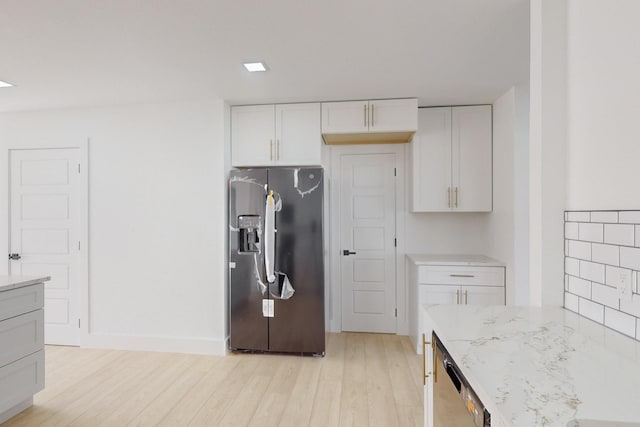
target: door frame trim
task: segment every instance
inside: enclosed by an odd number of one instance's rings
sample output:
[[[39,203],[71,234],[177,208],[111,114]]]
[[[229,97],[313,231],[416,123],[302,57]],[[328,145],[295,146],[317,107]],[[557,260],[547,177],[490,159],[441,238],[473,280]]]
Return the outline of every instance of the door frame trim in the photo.
[[[78,280],[78,315],[80,320],[79,337],[79,343],[81,347],[86,343],[89,332],[89,246],[89,152],[90,139],[78,140],[72,143],[54,139],[44,142],[10,142],[6,143],[0,154],[5,159],[0,159],[10,170],[10,152],[20,150],[51,149],[79,149],[80,176],[79,181],[79,201],[80,205],[79,232],[80,246]],[[0,209],[0,220],[4,220],[6,227],[6,244],[7,254],[10,249],[10,200],[11,194],[9,173],[0,176],[0,199],[4,204],[4,209]],[[8,262],[3,270],[6,275],[8,271]]]
[[[340,247],[340,194],[339,190],[340,180],[340,155],[395,154],[395,165],[396,171],[395,190],[396,194],[395,207],[396,216],[395,227],[395,232],[397,240],[396,253],[396,306],[397,310],[396,325],[396,334],[405,336],[408,332],[407,293],[405,278],[405,204],[405,182],[406,178],[405,161],[406,149],[404,144],[364,144],[360,145],[331,146],[329,193],[329,208],[330,250],[329,259],[331,267],[329,293],[330,308],[329,317],[329,327],[332,332],[340,332],[342,328],[342,307]]]

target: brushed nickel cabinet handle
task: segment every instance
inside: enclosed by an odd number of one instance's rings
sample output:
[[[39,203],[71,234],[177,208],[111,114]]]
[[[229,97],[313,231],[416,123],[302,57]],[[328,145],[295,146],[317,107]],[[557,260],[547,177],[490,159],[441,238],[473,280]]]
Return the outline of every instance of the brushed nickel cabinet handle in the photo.
[[[280,160],[280,142],[278,138],[276,141],[276,160]]]
[[[460,290],[456,290],[456,304],[460,304]]]
[[[471,278],[475,277],[475,275],[463,274],[450,274],[450,277],[465,278]]]
[[[464,293],[465,300],[465,304],[468,304],[468,292],[466,289]]]
[[[270,160],[273,160],[273,141],[271,138],[270,143]]]
[[[456,185],[455,190],[455,207],[458,208],[458,188]]]

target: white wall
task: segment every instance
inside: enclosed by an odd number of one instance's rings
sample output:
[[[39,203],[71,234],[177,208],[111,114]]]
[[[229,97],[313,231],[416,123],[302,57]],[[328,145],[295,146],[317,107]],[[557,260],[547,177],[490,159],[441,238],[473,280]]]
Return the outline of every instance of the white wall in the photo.
[[[563,237],[565,198],[566,122],[566,0],[531,0],[530,55],[530,101],[529,200],[530,272],[529,301],[531,305],[563,305],[564,244]]]
[[[513,87],[493,103],[493,211],[486,220],[487,245],[486,254],[506,263],[506,302],[510,305],[528,305],[529,282],[528,277],[528,155],[528,124],[529,110],[528,85],[519,85]]]
[[[606,209],[617,210],[640,209],[640,127],[637,122],[640,115],[640,67],[638,19],[640,15],[640,2],[636,0],[617,0],[613,2],[604,2],[600,0],[568,0],[567,46],[567,83],[568,87],[567,112],[568,168],[567,179],[567,209],[572,210],[591,210]]]
[[[89,334],[83,337],[82,345],[104,347],[210,353],[224,353],[227,327],[225,296],[226,188],[224,106],[223,101],[125,106],[74,110],[0,114],[1,163],[7,165],[7,148],[38,145],[45,147],[52,141],[74,144],[90,138],[89,151],[89,263]],[[0,175],[0,223],[7,223],[7,173]],[[0,246],[8,247],[7,232],[0,226]]]
[[[515,302],[514,291],[514,230],[514,155],[515,133],[515,88],[512,88],[493,103],[493,212],[487,219],[487,255],[500,260],[506,263],[506,303],[511,305]]]

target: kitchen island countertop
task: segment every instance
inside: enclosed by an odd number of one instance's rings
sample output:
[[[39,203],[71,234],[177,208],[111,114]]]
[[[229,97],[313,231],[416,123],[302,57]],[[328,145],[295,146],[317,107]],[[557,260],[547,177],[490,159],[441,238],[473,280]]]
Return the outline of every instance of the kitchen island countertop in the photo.
[[[6,275],[0,275],[0,292],[12,289],[28,286],[35,284],[51,280],[49,276],[28,276]]]
[[[560,307],[513,307],[497,306],[441,305],[437,306],[423,306],[426,331],[434,330],[484,404],[492,415],[492,426],[566,426],[575,419],[640,423],[640,342],[625,336]],[[587,425],[617,425],[599,423]]]

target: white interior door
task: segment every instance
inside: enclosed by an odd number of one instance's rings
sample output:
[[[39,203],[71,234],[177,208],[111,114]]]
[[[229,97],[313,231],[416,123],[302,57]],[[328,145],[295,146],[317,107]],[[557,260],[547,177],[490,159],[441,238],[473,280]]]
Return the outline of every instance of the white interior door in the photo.
[[[340,236],[341,244],[342,330],[348,331],[396,333],[396,275],[395,252],[395,154],[368,154],[366,155],[342,155],[340,163]]]
[[[50,276],[52,281],[45,283],[45,344],[79,345],[79,286],[78,282],[80,253],[79,216],[79,148],[53,149],[11,150],[10,156],[10,251],[16,259],[9,260],[9,270],[13,275]]]

